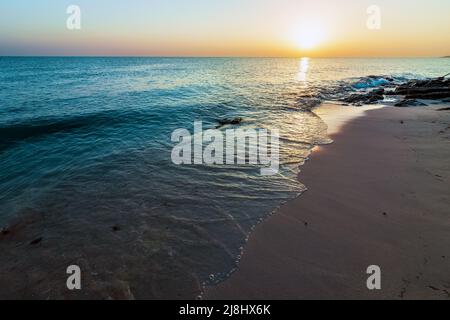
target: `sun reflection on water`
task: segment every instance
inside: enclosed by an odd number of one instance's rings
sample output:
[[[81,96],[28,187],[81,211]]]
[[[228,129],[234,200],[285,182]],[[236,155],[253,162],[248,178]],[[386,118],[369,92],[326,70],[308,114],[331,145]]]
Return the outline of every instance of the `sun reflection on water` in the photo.
[[[297,79],[298,81],[303,83],[303,85],[307,86],[307,78],[308,74],[309,66],[310,59],[306,57],[302,57],[299,64],[299,72],[297,75]]]

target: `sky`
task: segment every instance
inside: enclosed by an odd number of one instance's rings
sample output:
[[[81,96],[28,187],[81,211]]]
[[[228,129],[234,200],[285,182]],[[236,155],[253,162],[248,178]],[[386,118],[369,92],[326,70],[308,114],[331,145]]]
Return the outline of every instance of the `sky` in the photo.
[[[46,0],[1,0],[0,5],[0,55],[103,56],[257,56],[296,57],[300,56],[323,57],[403,57],[442,56],[450,55],[450,0],[239,0]],[[69,30],[65,24],[70,15],[66,12],[68,5],[77,5],[81,11],[81,30]],[[368,22],[380,22],[379,28],[368,27]],[[373,4],[379,9],[379,20],[377,11],[366,12]]]

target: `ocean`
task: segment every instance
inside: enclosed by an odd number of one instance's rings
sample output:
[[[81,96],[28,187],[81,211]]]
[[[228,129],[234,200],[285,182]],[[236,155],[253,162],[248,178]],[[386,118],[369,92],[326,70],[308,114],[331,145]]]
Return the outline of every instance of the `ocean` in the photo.
[[[160,58],[0,57],[0,229],[11,231],[10,238],[0,239],[0,286],[0,297],[15,295],[36,298],[66,298],[69,294],[65,288],[66,267],[79,264],[83,273],[84,289],[80,297],[109,298],[190,298],[200,295],[203,286],[223,281],[238,265],[242,249],[255,226],[268,217],[282,204],[302,194],[308,188],[296,179],[300,168],[315,146],[331,143],[325,124],[312,110],[323,101],[335,101],[347,94],[380,86],[387,75],[396,83],[411,79],[442,76],[450,71],[450,59],[312,59],[252,58]],[[182,127],[193,131],[194,121],[202,121],[205,129],[216,129],[220,119],[242,118],[241,129],[275,128],[280,130],[280,172],[272,176],[262,176],[258,166],[175,165],[171,159],[171,132]]]

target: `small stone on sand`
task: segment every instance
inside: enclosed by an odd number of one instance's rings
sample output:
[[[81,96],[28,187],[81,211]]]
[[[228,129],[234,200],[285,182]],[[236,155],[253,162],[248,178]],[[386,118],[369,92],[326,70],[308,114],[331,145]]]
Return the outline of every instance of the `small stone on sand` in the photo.
[[[41,237],[39,238],[38,238],[30,242],[30,245],[36,245],[42,242],[43,238]]]

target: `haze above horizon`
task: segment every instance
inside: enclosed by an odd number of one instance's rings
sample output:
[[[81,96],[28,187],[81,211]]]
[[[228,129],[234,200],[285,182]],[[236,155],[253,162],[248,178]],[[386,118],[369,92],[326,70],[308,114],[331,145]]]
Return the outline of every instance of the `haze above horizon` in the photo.
[[[225,1],[211,0],[154,0],[150,1],[140,0],[74,0],[50,1],[17,0],[9,3],[0,2],[0,56],[147,56],[192,57],[295,57],[303,56],[318,57],[441,57],[450,55],[450,20],[448,16],[450,1],[440,0],[403,0],[391,1],[343,0],[339,1],[327,0],[313,2],[302,0],[229,0]],[[66,12],[69,5],[77,5],[81,10],[81,30],[69,30],[65,24],[70,15]],[[374,1],[379,11],[373,10]]]

